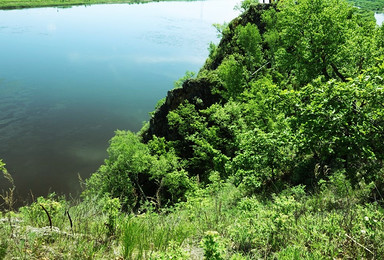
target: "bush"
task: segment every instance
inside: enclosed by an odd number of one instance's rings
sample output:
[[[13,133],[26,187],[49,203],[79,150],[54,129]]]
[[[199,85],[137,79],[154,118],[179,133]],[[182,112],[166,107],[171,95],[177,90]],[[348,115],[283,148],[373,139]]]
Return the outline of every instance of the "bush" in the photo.
[[[221,238],[218,233],[219,232],[213,231],[207,231],[202,241],[201,240],[201,244],[204,250],[204,257],[208,260],[224,260],[225,258],[226,252],[226,248]]]
[[[38,197],[36,202],[33,203],[29,206],[25,206],[20,208],[19,210],[22,215],[35,226],[42,227],[49,226],[51,221],[53,226],[62,227],[65,223],[69,221],[65,213],[69,206],[67,201],[62,197],[57,197],[55,193],[50,193],[47,198],[42,197]],[[45,211],[47,210],[49,217]]]
[[[157,204],[158,207],[174,203],[185,198],[186,193],[194,187],[193,182],[182,168],[179,158],[175,155],[174,150],[170,149],[163,139],[155,138],[147,144],[142,143],[138,136],[128,131],[117,131],[115,136],[111,139],[108,151],[109,157],[96,173],[93,174],[87,181],[87,188],[83,196],[97,196],[102,197],[106,194],[112,198],[118,198],[124,211],[132,210],[137,211],[143,203],[150,200]]]

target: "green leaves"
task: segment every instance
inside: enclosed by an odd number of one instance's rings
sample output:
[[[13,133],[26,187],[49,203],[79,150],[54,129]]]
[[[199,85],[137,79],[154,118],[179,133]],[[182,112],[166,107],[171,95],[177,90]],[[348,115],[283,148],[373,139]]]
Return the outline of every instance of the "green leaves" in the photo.
[[[245,26],[240,25],[235,28],[233,33],[234,33],[232,41],[233,46],[231,50],[231,54],[226,56],[214,72],[218,77],[220,82],[224,89],[217,91],[226,99],[236,99],[246,88],[250,79],[254,76],[257,70],[261,67],[263,62],[262,39],[257,26],[248,22]]]
[[[205,259],[214,260],[222,260],[226,259],[225,257],[226,253],[226,249],[224,244],[221,240],[221,238],[218,232],[214,231],[207,231],[202,241],[201,242],[201,246],[203,247],[204,251],[204,255]]]
[[[146,172],[150,163],[150,157],[148,148],[131,132],[122,131],[118,130],[115,135],[113,139],[111,140],[109,148],[107,150],[109,157],[106,161],[106,165],[108,165],[113,171],[120,172],[129,172],[135,174]]]
[[[241,56],[237,55],[231,55],[225,58],[221,64],[217,69],[217,73],[222,84],[224,88],[224,91],[219,92],[223,97],[227,99],[231,98],[235,98],[241,94],[246,84],[247,72],[246,68],[243,64]]]
[[[166,142],[160,138],[155,138],[147,145],[141,142],[139,138],[134,133],[127,131],[116,131],[116,135],[111,139],[108,151],[109,157],[96,173],[93,174],[87,182],[87,189],[84,195],[97,195],[103,197],[103,194],[108,193],[111,198],[119,198],[124,210],[131,210],[137,208],[144,201],[150,197],[154,198],[155,202],[159,206],[169,203],[173,203],[183,198],[188,190],[193,188],[192,181],[188,178],[188,174],[182,169],[182,165],[172,149],[168,149]]]
[[[334,0],[308,0],[298,1],[291,0],[278,2],[278,9],[281,12],[269,11],[275,15],[263,15],[269,28],[265,38],[268,44],[272,47],[274,64],[280,71],[291,77],[290,81],[295,84],[304,85],[321,75],[326,81],[332,78],[343,81],[349,76],[354,76],[363,68],[370,64],[372,53],[371,43],[374,33],[374,24],[359,23],[352,8],[346,1]],[[273,31],[278,33],[279,37],[274,36]]]
[[[302,149],[310,151],[319,159],[321,164],[327,164],[336,167],[342,167],[346,169],[352,179],[357,180],[357,176],[353,175],[358,171],[363,171],[364,175],[368,174],[372,179],[374,170],[382,161],[382,142],[384,125],[384,121],[382,116],[384,112],[383,101],[383,81],[380,76],[376,76],[373,69],[346,83],[342,83],[331,81],[325,84],[320,84],[308,85],[299,92],[302,100],[301,111],[297,119],[299,133],[302,140]]]
[[[282,177],[286,173],[289,168],[290,162],[289,162],[292,158],[292,146],[290,136],[285,132],[271,132],[267,133],[259,129],[256,129],[243,133],[238,136],[239,140],[239,150],[231,162],[227,166],[236,178],[238,184],[243,183],[249,191],[261,191],[269,188],[272,183]]]
[[[257,26],[248,22],[245,26],[239,26],[236,28],[234,40],[235,40],[240,50],[240,54],[244,55],[245,61],[245,65],[249,71],[254,71],[256,68],[261,66],[263,55],[261,47],[262,40]]]
[[[0,169],[1,171],[5,171],[5,163],[3,163],[3,162],[0,158]]]

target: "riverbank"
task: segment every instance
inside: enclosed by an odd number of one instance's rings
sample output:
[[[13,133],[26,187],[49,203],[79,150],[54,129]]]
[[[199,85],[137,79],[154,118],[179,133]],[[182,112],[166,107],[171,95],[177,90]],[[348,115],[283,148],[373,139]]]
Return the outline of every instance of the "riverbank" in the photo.
[[[16,0],[18,1],[12,0],[0,0],[0,10],[22,9],[27,8],[50,7],[67,7],[79,5],[105,4],[119,4],[124,3],[131,4],[144,3],[155,2],[159,2],[159,0],[155,1],[151,0]],[[161,0],[164,1],[175,1],[173,0]],[[192,1],[188,0],[186,1]]]

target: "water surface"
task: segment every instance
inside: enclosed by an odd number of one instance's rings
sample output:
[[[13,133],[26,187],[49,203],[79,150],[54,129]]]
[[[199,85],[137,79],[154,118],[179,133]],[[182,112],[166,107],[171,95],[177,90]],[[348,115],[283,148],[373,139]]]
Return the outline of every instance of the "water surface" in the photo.
[[[384,13],[375,13],[375,16],[374,14],[377,24],[381,26],[383,24],[384,20]]]
[[[216,32],[211,24],[227,22],[239,14],[232,9],[239,0],[208,0],[192,2],[165,2],[131,5],[100,5],[62,9],[46,8],[6,11],[0,11],[0,157],[7,163],[8,169],[13,175],[20,195],[24,200],[30,191],[35,195],[44,195],[51,191],[68,194],[79,191],[78,174],[85,178],[95,171],[105,158],[109,140],[116,129],[139,130],[158,100],[164,97],[175,81],[187,71],[197,71],[203,64],[208,54],[207,48],[210,41],[217,41]]]

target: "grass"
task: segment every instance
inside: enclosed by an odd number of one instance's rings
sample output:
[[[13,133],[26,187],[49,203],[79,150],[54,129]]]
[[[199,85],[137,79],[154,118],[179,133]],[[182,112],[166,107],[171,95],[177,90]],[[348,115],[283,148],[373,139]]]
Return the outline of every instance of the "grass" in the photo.
[[[164,1],[176,1],[174,0],[0,0],[0,9],[4,10],[15,9],[31,8],[44,7],[69,7],[79,5],[84,5],[105,4],[117,4],[126,3],[130,4],[139,3],[144,3]],[[188,0],[186,1],[192,1]]]
[[[377,188],[373,183],[369,184],[359,183],[353,187],[343,173],[335,173],[326,181],[320,179],[318,185],[309,189],[303,186],[288,187],[277,194],[262,195],[251,194],[245,189],[217,180],[203,189],[198,189],[188,196],[187,201],[178,203],[174,206],[158,210],[148,202],[135,213],[120,212],[121,205],[118,199],[107,197],[88,197],[81,201],[68,200],[53,193],[46,197],[39,197],[30,205],[14,210],[11,192],[3,192],[4,207],[0,214],[0,259],[175,259],[213,259],[217,260],[264,259],[378,259],[384,255],[384,198],[372,199],[370,193]],[[14,189],[13,180],[0,162],[0,169],[12,186],[9,191]]]
[[[45,198],[38,198],[36,202],[15,212],[4,213],[0,221],[0,259],[167,259],[212,259],[367,259],[377,259],[384,254],[384,211],[381,205],[382,201],[368,201],[368,187],[359,187],[353,190],[340,175],[337,180],[325,181],[317,192],[308,193],[303,186],[288,188],[279,194],[266,197],[245,194],[243,190],[227,183],[218,187],[199,190],[186,201],[158,212],[149,204],[143,207],[138,214],[122,213],[107,205],[115,205],[111,199],[89,198],[83,201],[68,201],[53,194]],[[51,229],[46,213],[37,205],[44,205],[52,218],[53,226]],[[69,209],[73,227],[65,213]],[[108,224],[113,223],[111,228]]]

